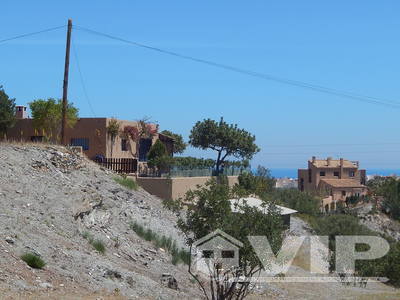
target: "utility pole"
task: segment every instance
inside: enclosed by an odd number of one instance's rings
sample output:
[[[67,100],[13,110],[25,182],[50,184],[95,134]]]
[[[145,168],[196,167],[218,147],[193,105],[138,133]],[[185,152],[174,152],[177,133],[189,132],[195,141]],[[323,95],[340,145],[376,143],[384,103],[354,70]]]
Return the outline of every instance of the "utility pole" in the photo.
[[[61,143],[64,145],[68,144],[67,143],[65,134],[66,124],[66,118],[68,102],[67,96],[68,92],[68,81],[69,69],[70,49],[71,37],[72,25],[72,21],[70,18],[68,21],[67,37],[66,44],[65,66],[64,73],[63,88],[62,109],[62,114],[61,135]]]

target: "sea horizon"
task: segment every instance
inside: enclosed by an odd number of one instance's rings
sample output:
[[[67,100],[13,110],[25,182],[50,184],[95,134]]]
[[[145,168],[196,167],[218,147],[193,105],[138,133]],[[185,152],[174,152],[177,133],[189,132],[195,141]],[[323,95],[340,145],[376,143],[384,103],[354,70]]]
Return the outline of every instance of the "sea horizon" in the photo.
[[[272,176],[276,178],[297,178],[297,170],[299,169],[285,168],[271,168],[270,171]],[[369,175],[375,175],[386,176],[395,175],[400,176],[400,169],[394,169],[374,168],[369,168],[371,169],[366,169],[366,174]]]

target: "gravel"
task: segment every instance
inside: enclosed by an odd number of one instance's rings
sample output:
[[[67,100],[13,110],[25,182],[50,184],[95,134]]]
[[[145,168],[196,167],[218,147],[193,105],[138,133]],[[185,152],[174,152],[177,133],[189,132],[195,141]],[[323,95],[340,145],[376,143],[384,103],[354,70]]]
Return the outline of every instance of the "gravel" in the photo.
[[[115,174],[99,167],[94,163],[62,147],[54,146],[34,145],[0,144],[0,199],[1,203],[0,216],[0,289],[15,291],[56,290],[68,291],[80,289],[96,292],[115,293],[132,298],[140,297],[164,299],[189,298],[198,298],[202,296],[194,284],[190,282],[186,266],[172,266],[170,255],[138,237],[130,228],[130,222],[136,221],[163,235],[174,238],[179,246],[185,246],[182,234],[175,228],[176,216],[163,208],[161,200],[142,190],[132,192],[114,182]],[[33,252],[47,262],[43,270],[31,269],[18,257],[27,252]],[[99,254],[82,235],[86,232],[104,243],[106,250],[105,255]],[[166,287],[161,280],[164,273],[170,274],[177,280],[178,290]]]

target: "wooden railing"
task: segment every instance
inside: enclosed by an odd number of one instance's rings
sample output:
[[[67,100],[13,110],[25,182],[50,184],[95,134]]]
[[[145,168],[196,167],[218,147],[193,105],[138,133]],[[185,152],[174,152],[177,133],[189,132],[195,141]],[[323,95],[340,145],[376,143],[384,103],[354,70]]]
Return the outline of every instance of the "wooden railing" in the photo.
[[[138,164],[137,159],[125,158],[97,158],[93,160],[100,165],[106,168],[114,171],[118,173],[130,174],[131,173],[136,173]]]

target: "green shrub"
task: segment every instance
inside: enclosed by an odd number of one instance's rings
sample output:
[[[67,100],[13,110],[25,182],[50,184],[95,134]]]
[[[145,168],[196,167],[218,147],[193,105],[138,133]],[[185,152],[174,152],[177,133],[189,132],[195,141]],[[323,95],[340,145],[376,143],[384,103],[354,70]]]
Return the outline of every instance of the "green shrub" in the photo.
[[[151,242],[158,248],[162,248],[172,255],[172,264],[177,265],[180,261],[188,265],[190,261],[190,253],[183,249],[179,249],[175,241],[171,237],[167,237],[163,235],[160,235],[153,231],[149,228],[146,229],[141,225],[136,222],[132,222],[130,228],[140,237],[146,240]]]
[[[100,239],[95,240],[93,236],[93,235],[86,231],[82,233],[82,237],[88,240],[89,244],[90,244],[99,252],[103,254],[105,253],[106,249],[104,244],[103,241],[99,240]]]
[[[106,249],[105,250],[105,246],[103,242],[104,241],[98,240],[93,240],[91,243],[91,244],[96,250],[102,254],[104,254]]]
[[[27,263],[30,267],[38,269],[42,269],[46,264],[40,257],[32,253],[27,253],[21,256],[21,259]]]
[[[125,177],[115,177],[114,180],[121,185],[131,190],[135,190],[135,192],[138,188],[138,186],[137,182],[129,178]]]
[[[89,241],[91,243],[93,240],[93,236],[88,232],[86,231],[82,233],[82,237]]]

